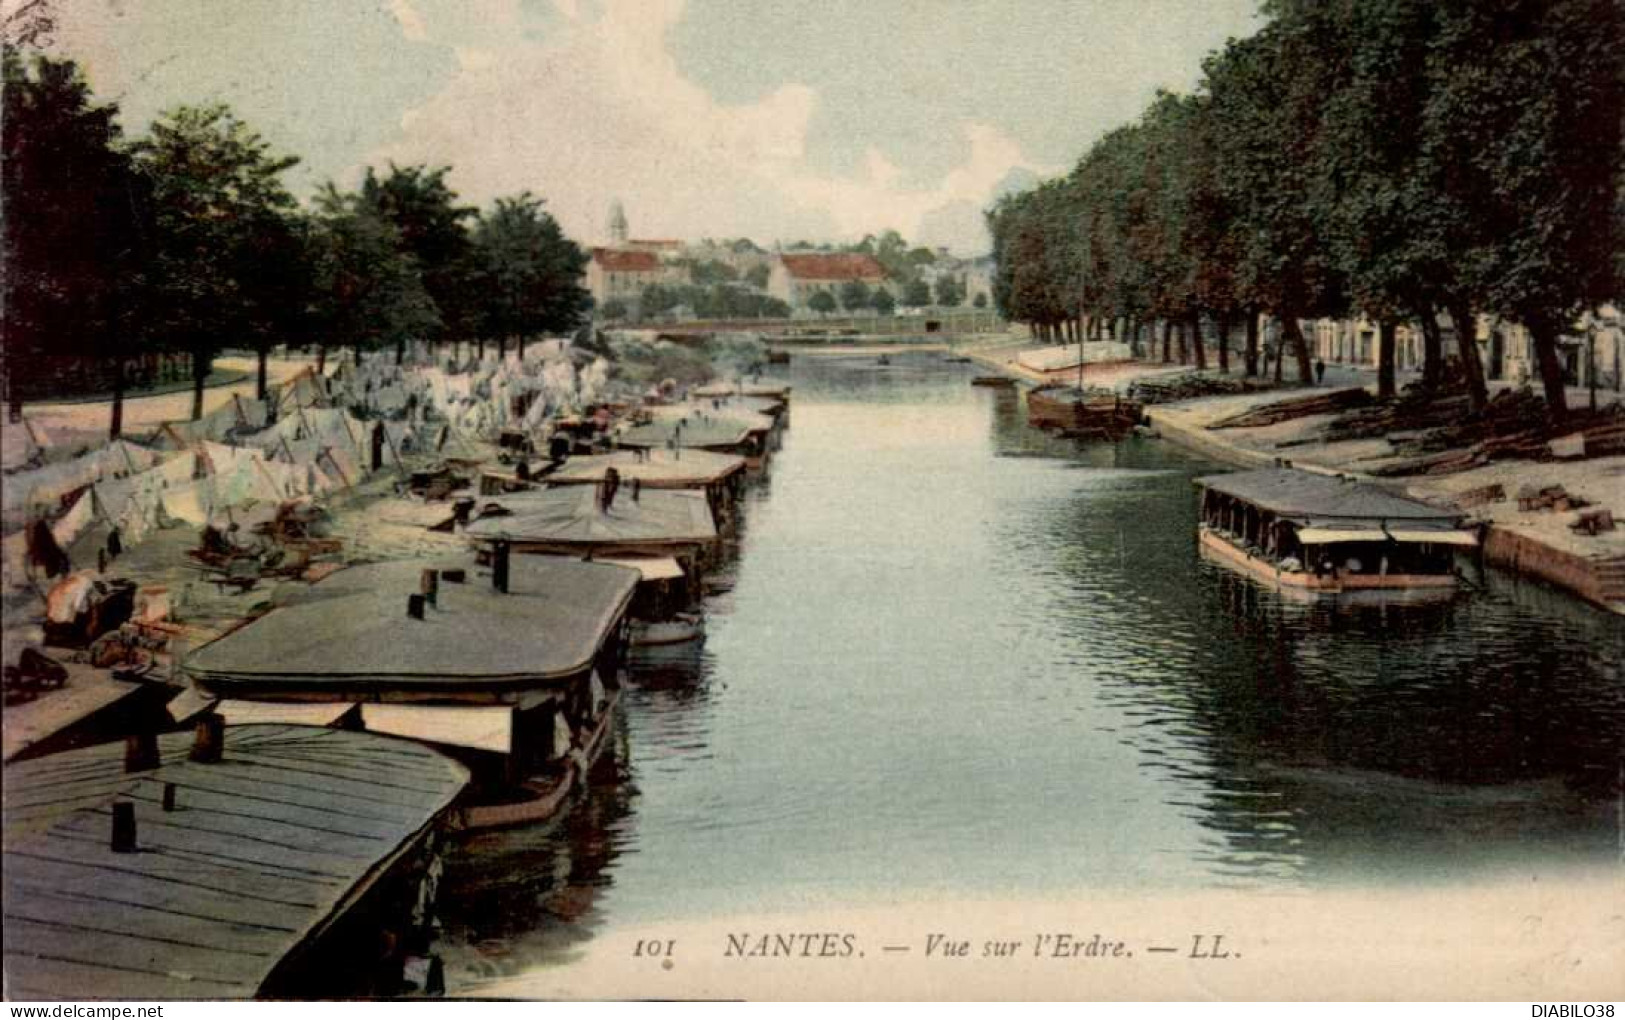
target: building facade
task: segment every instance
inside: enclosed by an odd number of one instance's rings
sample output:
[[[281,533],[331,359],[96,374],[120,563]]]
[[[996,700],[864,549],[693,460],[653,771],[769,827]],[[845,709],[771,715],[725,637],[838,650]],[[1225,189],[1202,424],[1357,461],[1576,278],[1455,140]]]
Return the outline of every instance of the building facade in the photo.
[[[592,250],[586,273],[586,286],[600,309],[613,300],[619,301],[630,309],[635,308],[645,288],[652,284],[667,283],[671,274],[667,266],[653,252],[600,247]]]
[[[1559,337],[1559,354],[1568,384],[1618,392],[1625,391],[1625,320],[1618,305],[1607,305],[1578,319]],[[1522,325],[1495,316],[1479,315],[1473,326],[1473,340],[1488,379],[1519,384],[1538,381],[1539,373],[1531,337]],[[1376,369],[1380,356],[1377,324],[1364,317],[1348,319],[1318,319],[1303,324],[1315,357],[1329,364],[1346,364]],[[1424,342],[1419,323],[1407,322],[1395,327],[1395,362],[1397,371],[1421,370],[1424,359]],[[1456,358],[1459,347],[1455,325],[1446,314],[1439,317],[1445,360]]]
[[[893,290],[882,265],[871,256],[859,253],[816,252],[812,253],[784,253],[778,256],[771,267],[768,285],[769,294],[790,306],[794,315],[814,314],[808,304],[816,293],[829,292],[839,304],[841,288],[853,281],[862,282],[871,289]]]

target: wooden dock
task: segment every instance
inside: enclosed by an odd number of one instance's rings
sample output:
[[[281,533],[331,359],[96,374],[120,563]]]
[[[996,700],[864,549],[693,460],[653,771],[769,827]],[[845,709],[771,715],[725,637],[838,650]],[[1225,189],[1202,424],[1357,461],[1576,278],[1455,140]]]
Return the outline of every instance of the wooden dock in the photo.
[[[424,842],[467,783],[468,772],[452,760],[418,744],[374,734],[288,725],[227,726],[222,759],[210,764],[189,760],[194,736],[183,732],[158,738],[159,763],[146,771],[126,772],[126,743],[104,744],[7,766],[4,794],[4,960],[7,998],[213,999],[297,992],[288,985],[329,930]],[[134,804],[134,850],[115,851],[111,841],[118,804]]]

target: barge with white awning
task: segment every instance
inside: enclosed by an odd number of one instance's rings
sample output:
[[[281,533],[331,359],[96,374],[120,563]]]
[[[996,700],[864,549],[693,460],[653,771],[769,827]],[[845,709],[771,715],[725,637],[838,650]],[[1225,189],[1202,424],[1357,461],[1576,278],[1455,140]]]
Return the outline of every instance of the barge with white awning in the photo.
[[[1280,467],[1196,478],[1201,493],[1199,541],[1203,556],[1285,590],[1324,595],[1399,590],[1446,591],[1457,587],[1456,553],[1478,546],[1478,532],[1465,526],[1466,516],[1353,479]]]

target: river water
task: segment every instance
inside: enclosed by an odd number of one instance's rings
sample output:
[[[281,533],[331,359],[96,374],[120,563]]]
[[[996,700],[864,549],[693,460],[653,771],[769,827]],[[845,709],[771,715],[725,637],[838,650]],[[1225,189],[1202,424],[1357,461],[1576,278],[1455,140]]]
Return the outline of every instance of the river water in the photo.
[[[1290,602],[1197,557],[1194,476],[1223,469],[1154,439],[1082,446],[1029,431],[1018,393],[970,388],[970,368],[924,354],[795,362],[791,428],[765,482],[749,493],[737,556],[708,601],[705,646],[639,664],[624,699],[625,760],[555,827],[477,836],[449,860],[441,907],[450,990],[548,965],[618,927],[672,919],[941,897],[1038,897],[1094,890],[1265,888],[1446,883],[1607,867],[1622,857],[1620,766],[1625,734],[1625,629],[1616,618],[1494,571],[1474,576],[1475,589],[1438,604],[1354,607]]]

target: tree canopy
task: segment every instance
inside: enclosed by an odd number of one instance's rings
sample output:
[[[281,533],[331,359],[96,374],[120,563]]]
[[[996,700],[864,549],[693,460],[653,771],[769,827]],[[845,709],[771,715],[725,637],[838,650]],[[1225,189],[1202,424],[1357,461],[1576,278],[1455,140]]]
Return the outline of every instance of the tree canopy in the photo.
[[[137,351],[131,335],[152,226],[152,204],[147,184],[121,149],[116,106],[94,104],[88,87],[72,63],[38,55],[31,61],[9,46],[4,51],[3,155],[0,159],[7,215],[0,217],[6,265],[0,279],[8,401],[44,394],[46,386],[61,383],[52,355],[73,354],[111,362],[115,385],[122,384],[123,360]]]
[[[1054,334],[1087,321],[1159,322],[1181,331],[1200,365],[1206,319],[1221,327],[1266,312],[1279,320],[1303,382],[1311,378],[1310,356],[1298,320],[1360,312],[1380,326],[1379,390],[1393,393],[1393,327],[1418,320],[1424,335],[1424,384],[1437,386],[1445,372],[1440,312],[1467,341],[1458,345],[1458,365],[1476,404],[1487,396],[1472,334],[1477,312],[1494,313],[1530,329],[1552,415],[1565,411],[1557,334],[1585,310],[1621,296],[1625,232],[1621,133],[1625,92],[1618,54],[1625,50],[1625,11],[1613,0],[1269,0],[1260,32],[1231,42],[1204,62],[1202,81],[1190,95],[1158,94],[1140,119],[1102,136],[1067,175],[998,201],[987,213],[995,261],[993,300],[1005,315]]]
[[[400,356],[408,340],[445,338],[507,341],[544,332],[568,332],[586,319],[592,299],[582,285],[587,258],[530,193],[504,198],[484,212],[462,204],[448,182],[450,167],[415,166],[368,169],[358,190],[345,194],[330,184],[303,208],[283,182],[296,162],[224,105],[182,106],[162,113],[139,139],[124,143],[115,105],[97,104],[74,63],[5,46],[3,197],[7,210],[30,210],[4,216],[4,317],[7,400],[114,387],[113,434],[117,434],[126,367],[157,352],[191,359],[194,416],[201,415],[203,388],[216,352],[231,344],[259,352],[261,396],[265,395],[268,351],[279,342],[368,350],[393,345]]]

